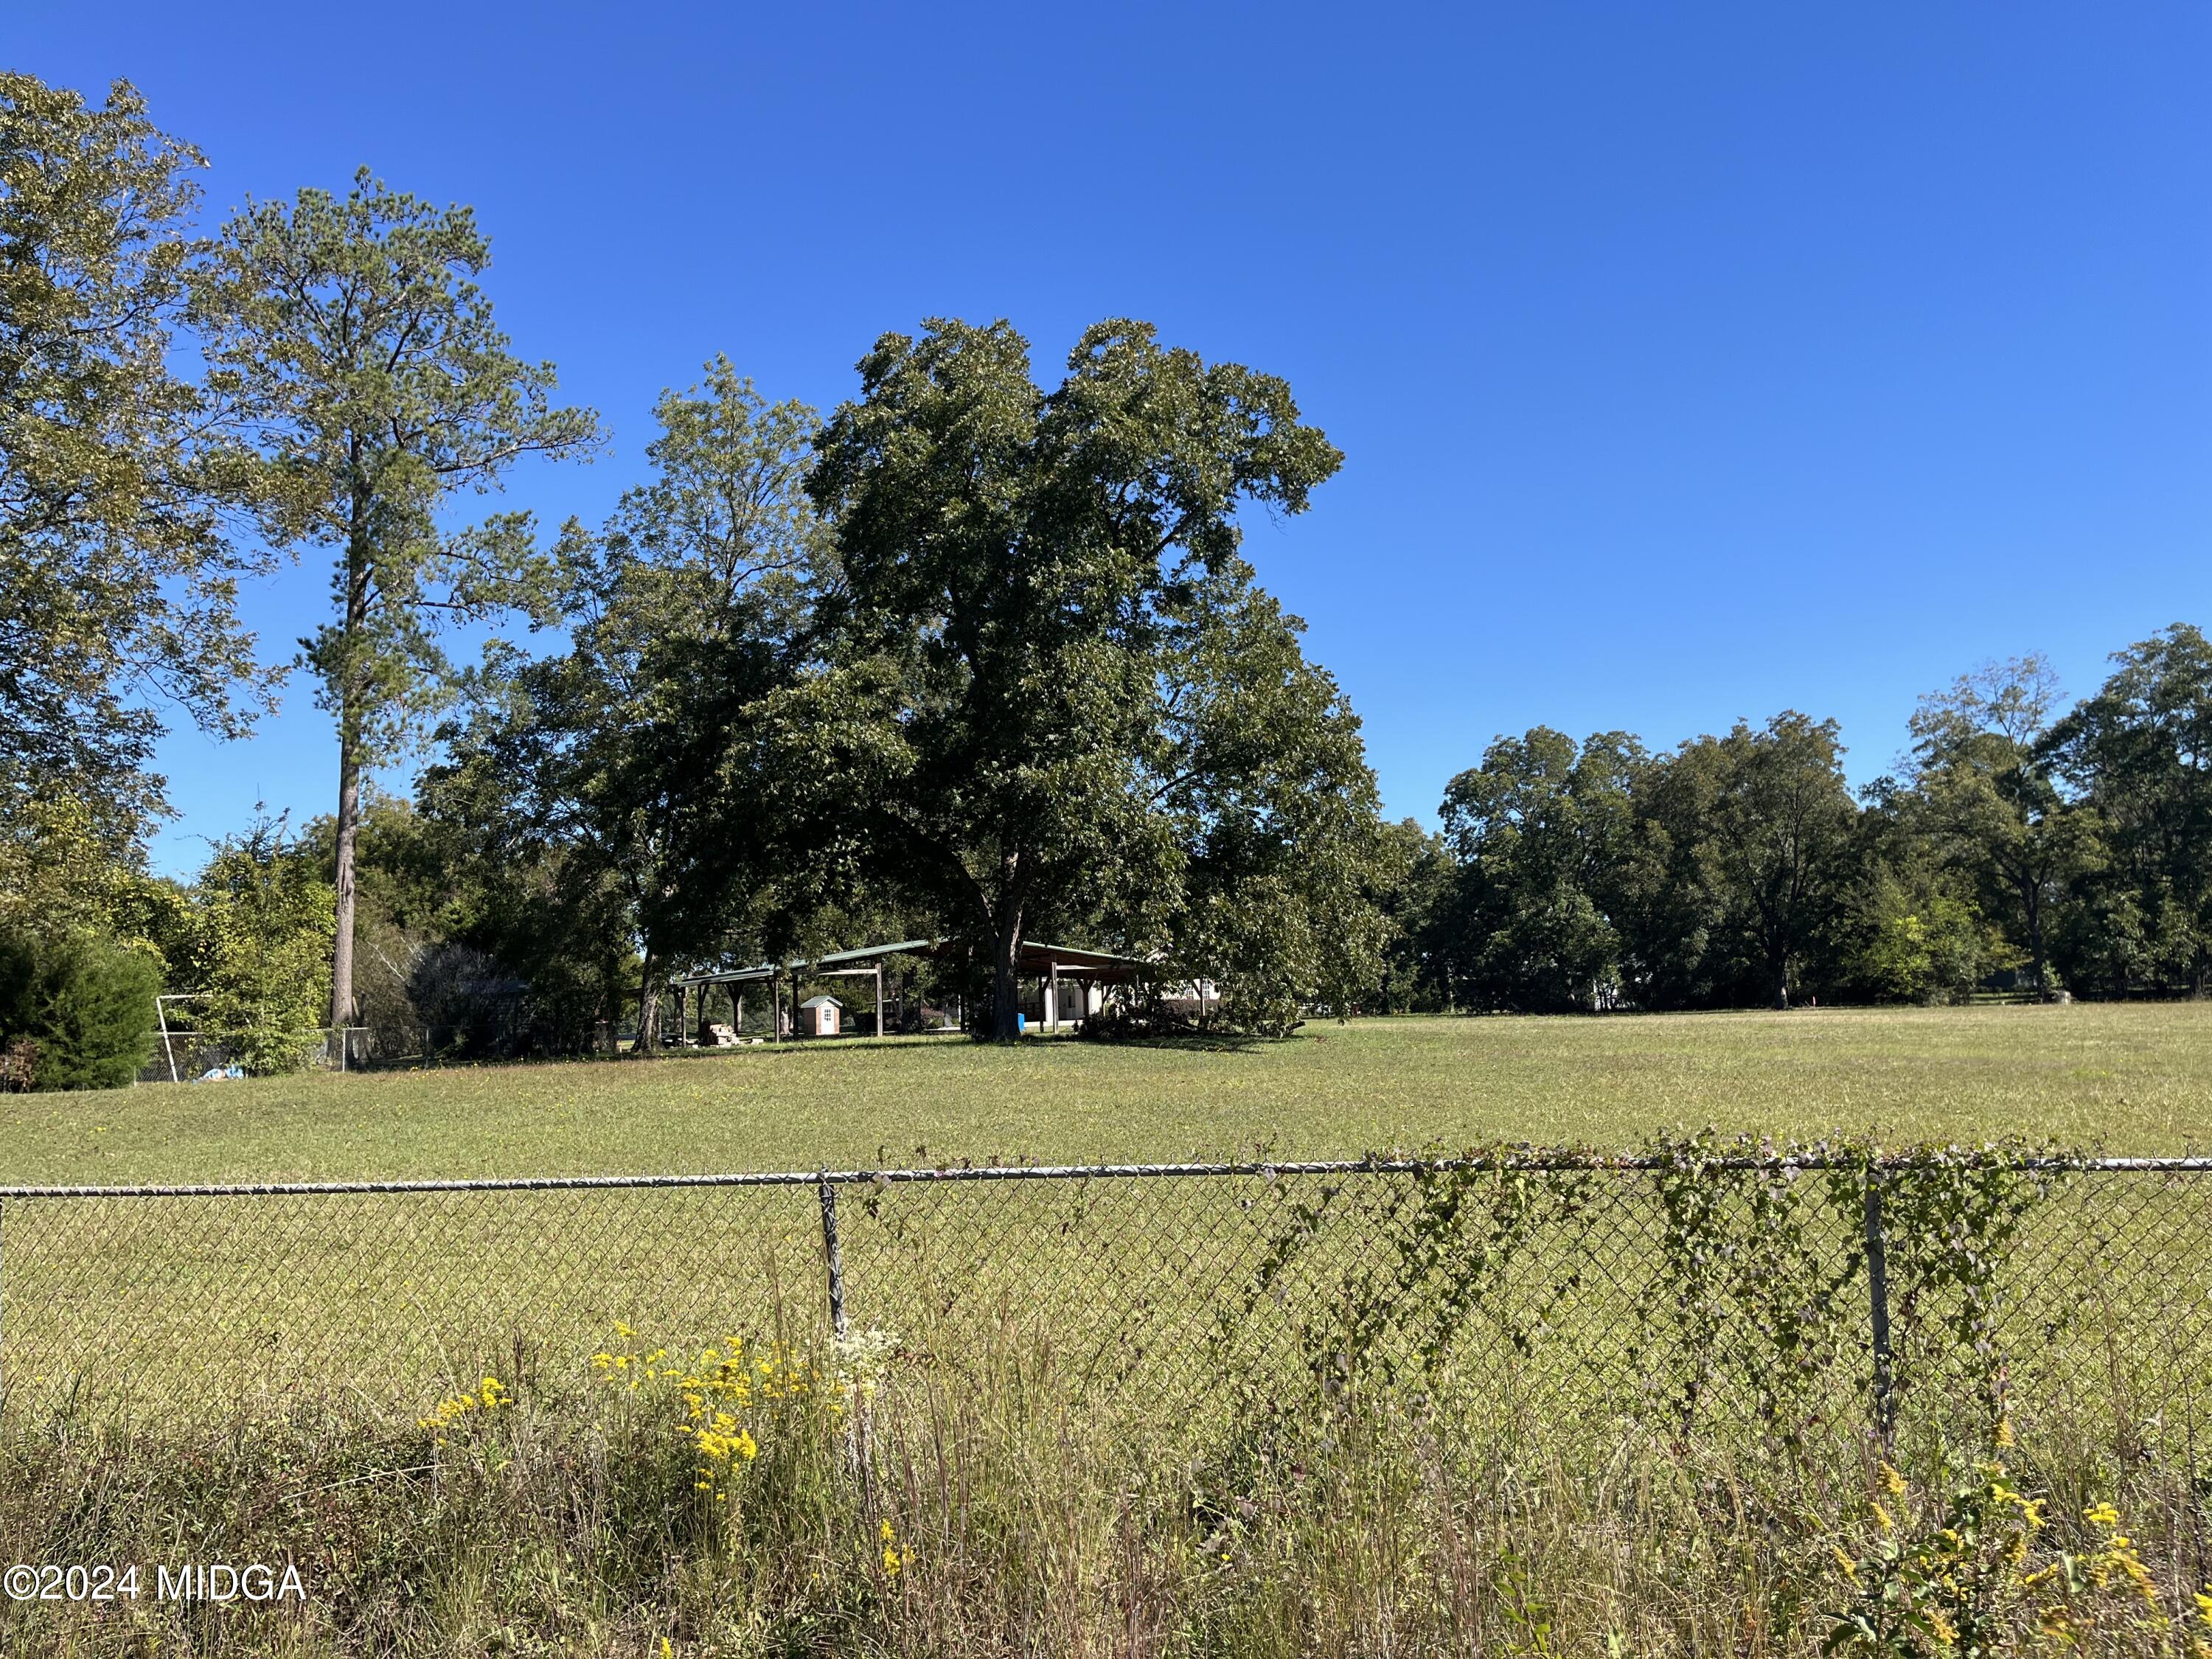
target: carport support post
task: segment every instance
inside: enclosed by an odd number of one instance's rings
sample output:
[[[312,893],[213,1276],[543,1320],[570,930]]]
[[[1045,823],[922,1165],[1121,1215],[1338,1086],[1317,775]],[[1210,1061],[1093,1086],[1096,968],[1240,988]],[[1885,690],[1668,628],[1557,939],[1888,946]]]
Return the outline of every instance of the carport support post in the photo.
[[[879,962],[874,969],[875,994],[875,1034],[879,1039],[884,1036],[884,1009],[883,970]]]
[[[1882,1175],[1879,1163],[1870,1160],[1866,1171],[1864,1206],[1864,1232],[1870,1307],[1874,1402],[1877,1432],[1886,1455],[1893,1444],[1894,1427],[1894,1398],[1884,1226],[1881,1191]]]

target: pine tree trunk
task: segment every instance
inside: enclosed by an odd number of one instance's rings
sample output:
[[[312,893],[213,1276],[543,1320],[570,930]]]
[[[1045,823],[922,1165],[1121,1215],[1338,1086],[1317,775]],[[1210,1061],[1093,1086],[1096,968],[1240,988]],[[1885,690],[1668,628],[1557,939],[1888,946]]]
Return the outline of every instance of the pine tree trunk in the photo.
[[[354,1024],[355,1003],[353,989],[356,921],[356,888],[355,870],[360,817],[360,763],[349,711],[342,711],[340,784],[337,828],[334,882],[336,896],[331,1024],[340,1029]]]
[[[350,647],[366,628],[373,549],[368,530],[371,502],[367,489],[357,483],[354,490],[347,551],[343,631],[348,648],[335,673],[340,743],[340,786],[334,861],[335,916],[331,1022],[338,1029],[351,1024],[355,1019],[354,974],[356,916],[356,859],[361,811],[362,732],[365,692]],[[360,447],[356,443],[353,459],[358,464]]]

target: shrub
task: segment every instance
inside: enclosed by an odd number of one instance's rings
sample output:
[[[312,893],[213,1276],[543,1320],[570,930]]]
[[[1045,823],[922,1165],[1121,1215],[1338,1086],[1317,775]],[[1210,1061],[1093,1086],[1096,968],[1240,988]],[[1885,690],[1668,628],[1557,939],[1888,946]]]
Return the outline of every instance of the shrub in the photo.
[[[220,845],[198,878],[199,956],[207,995],[200,1008],[202,1030],[232,1045],[247,1070],[258,1075],[296,1070],[319,1042],[330,981],[334,894],[309,848],[287,837],[282,820],[264,823]]]
[[[125,1087],[146,1063],[155,1045],[153,1000],[159,989],[158,970],[147,956],[87,935],[71,934],[49,938],[19,929],[0,933],[0,1049],[27,1041],[31,1046],[33,1085],[41,1091]]]

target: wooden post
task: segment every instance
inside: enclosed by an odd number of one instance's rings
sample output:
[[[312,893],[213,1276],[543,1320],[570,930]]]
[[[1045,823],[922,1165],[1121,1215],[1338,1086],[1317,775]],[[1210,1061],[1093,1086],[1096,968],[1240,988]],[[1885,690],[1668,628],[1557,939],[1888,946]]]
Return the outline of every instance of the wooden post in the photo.
[[[1044,1023],[1048,1030],[1055,1032],[1059,1030],[1059,1004],[1058,1000],[1059,980],[1056,958],[1048,957],[1045,992]]]
[[[781,1040],[781,1006],[780,979],[772,972],[769,978],[771,992],[771,1042],[779,1043]]]
[[[883,971],[879,962],[874,968],[875,997],[875,1034],[879,1039],[884,1036],[884,1000]]]

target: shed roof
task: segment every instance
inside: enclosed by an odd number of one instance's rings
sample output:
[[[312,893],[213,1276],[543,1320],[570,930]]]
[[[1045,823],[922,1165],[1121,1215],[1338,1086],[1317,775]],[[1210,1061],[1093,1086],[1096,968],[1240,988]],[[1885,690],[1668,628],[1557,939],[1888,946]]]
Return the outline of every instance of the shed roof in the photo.
[[[842,1009],[842,1004],[836,997],[824,994],[808,999],[800,1004],[801,1009],[813,1009],[823,1006],[830,1006]]]
[[[672,982],[682,988],[709,983],[730,984],[773,980],[793,971],[847,972],[895,955],[935,957],[960,944],[956,939],[940,938],[901,941],[823,954],[820,957],[708,970],[678,977]],[[1103,979],[1127,979],[1156,965],[1139,957],[1024,939],[1018,945],[1020,966],[1026,974],[1042,974],[1055,965],[1061,969],[1088,973]]]

